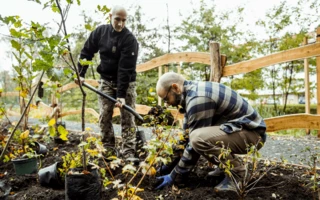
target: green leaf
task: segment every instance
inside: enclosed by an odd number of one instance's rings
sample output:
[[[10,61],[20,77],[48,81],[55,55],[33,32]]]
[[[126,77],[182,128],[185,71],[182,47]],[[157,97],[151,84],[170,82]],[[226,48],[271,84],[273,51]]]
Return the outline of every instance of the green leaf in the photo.
[[[11,28],[10,31],[11,36],[16,37],[21,37],[21,33],[19,32],[15,29]]]
[[[89,24],[85,24],[85,29],[91,31],[92,30],[92,26]]]
[[[46,70],[46,71],[50,69],[51,67],[52,69],[52,63],[49,63],[39,59],[35,59],[35,61],[34,61],[32,66],[34,71],[39,71]]]
[[[58,6],[57,6],[55,2],[51,7],[52,11],[56,13],[60,13]]]
[[[21,44],[18,44],[20,43],[14,40],[9,41],[11,42],[11,46],[17,50],[18,51],[20,51],[21,47]]]

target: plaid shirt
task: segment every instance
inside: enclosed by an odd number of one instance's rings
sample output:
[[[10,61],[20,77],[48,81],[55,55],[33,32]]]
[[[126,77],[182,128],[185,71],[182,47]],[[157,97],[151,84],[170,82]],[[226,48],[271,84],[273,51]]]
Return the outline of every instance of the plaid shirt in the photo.
[[[189,129],[189,133],[198,128],[213,126],[220,126],[220,129],[229,134],[244,129],[259,129],[263,140],[265,141],[266,137],[266,132],[265,134],[266,127],[265,123],[260,115],[253,109],[251,105],[236,92],[230,88],[222,84],[214,82],[206,82],[184,81],[184,91],[183,95],[184,99],[182,105],[186,110],[183,127],[185,130]],[[177,173],[182,175],[187,174],[190,172],[196,163],[200,156],[193,150],[191,146],[187,146],[179,163],[172,172],[175,177]]]

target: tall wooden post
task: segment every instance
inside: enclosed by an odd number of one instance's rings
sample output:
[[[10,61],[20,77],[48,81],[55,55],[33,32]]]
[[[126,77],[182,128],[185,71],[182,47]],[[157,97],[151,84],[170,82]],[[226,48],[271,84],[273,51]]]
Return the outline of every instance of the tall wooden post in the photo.
[[[177,67],[177,73],[180,74],[181,74],[181,63],[180,62],[178,63],[176,69]],[[1,94],[1,93],[0,92],[0,94]]]
[[[158,80],[162,75],[162,66],[159,66],[158,69]],[[158,105],[160,105],[161,107],[162,101],[162,100],[158,95]]]
[[[310,90],[309,71],[309,67],[308,58],[305,58],[304,61],[304,71],[305,81],[304,79],[305,85],[305,112],[306,114],[310,114]],[[306,36],[304,39],[304,45],[308,45],[308,39]],[[308,129],[306,129],[306,134],[308,135],[310,134],[310,130]]]
[[[316,67],[317,83],[317,114],[320,115],[320,56],[317,56],[316,59]],[[318,27],[316,33],[317,33],[317,37],[316,42],[319,43],[320,41],[320,27]],[[320,131],[318,131],[318,135],[317,135],[320,139]]]
[[[216,82],[220,82],[220,81],[222,74],[221,62],[220,51],[220,45],[218,42],[210,41],[209,46],[210,54],[211,66],[210,81]]]
[[[168,64],[166,65],[165,66],[164,72],[167,73],[169,70],[169,65]]]

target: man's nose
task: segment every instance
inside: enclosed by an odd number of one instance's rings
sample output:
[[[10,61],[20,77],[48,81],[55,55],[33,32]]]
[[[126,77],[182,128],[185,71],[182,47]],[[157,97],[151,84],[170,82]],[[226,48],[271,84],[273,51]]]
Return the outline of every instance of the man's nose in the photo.
[[[118,26],[122,26],[123,24],[123,22],[121,20],[119,23],[118,21]]]

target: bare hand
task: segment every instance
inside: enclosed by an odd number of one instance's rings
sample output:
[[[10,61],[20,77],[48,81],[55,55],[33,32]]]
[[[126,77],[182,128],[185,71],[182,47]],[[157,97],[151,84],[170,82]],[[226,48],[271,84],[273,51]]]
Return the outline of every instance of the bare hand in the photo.
[[[79,77],[81,85],[83,85],[81,84],[86,81],[85,80],[83,77]],[[74,79],[74,80],[77,85],[79,85],[79,82],[77,78]]]
[[[123,105],[125,105],[125,98],[117,98],[117,101],[115,105],[117,107],[122,108]]]

